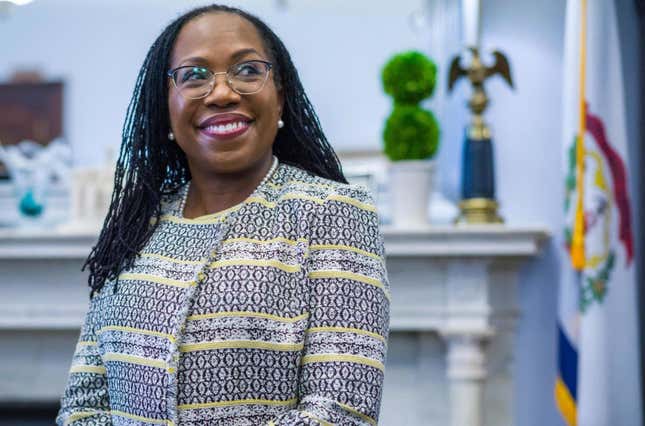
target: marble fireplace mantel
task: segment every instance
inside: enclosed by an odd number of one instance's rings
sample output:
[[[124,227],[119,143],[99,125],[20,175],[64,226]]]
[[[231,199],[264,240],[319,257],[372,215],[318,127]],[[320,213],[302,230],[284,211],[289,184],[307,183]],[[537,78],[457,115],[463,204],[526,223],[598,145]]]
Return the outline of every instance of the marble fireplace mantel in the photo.
[[[392,297],[391,333],[415,333],[423,339],[429,336],[439,337],[445,348],[441,354],[424,352],[424,344],[418,357],[441,358],[446,380],[447,407],[440,409],[440,415],[429,423],[421,414],[405,422],[399,420],[396,384],[388,387],[388,373],[380,423],[384,425],[449,424],[453,426],[515,425],[513,407],[514,384],[510,365],[519,309],[516,292],[520,267],[527,260],[538,255],[542,244],[550,237],[543,227],[485,226],[431,227],[407,230],[383,227]],[[29,335],[65,335],[69,341],[77,332],[87,305],[86,275],[79,270],[98,234],[92,232],[20,231],[0,230],[0,289],[0,342],[14,348]],[[34,370],[32,362],[22,361],[16,348],[10,355],[0,351],[0,377],[10,378],[0,381],[0,401],[57,399],[65,379],[70,359],[68,353],[61,354],[58,364]],[[423,368],[417,366],[419,376],[424,374]],[[32,351],[40,350],[30,342]],[[36,381],[46,385],[34,387]],[[38,371],[39,377],[31,377]]]

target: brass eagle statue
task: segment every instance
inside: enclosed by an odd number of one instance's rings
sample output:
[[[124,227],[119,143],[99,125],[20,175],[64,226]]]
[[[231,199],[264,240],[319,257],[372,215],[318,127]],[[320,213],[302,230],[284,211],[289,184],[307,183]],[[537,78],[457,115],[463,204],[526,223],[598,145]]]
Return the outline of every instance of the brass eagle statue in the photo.
[[[491,66],[485,66],[481,60],[478,49],[474,47],[469,48],[472,55],[472,62],[468,67],[464,68],[461,64],[461,58],[458,54],[452,59],[449,71],[448,87],[448,91],[451,92],[456,82],[461,78],[465,76],[470,80],[473,90],[471,97],[468,104],[473,114],[473,121],[470,130],[470,136],[474,139],[486,139],[490,138],[490,131],[483,121],[483,113],[488,104],[488,98],[484,89],[484,83],[486,79],[497,74],[500,75],[513,89],[513,81],[511,76],[510,65],[505,55],[497,50],[492,53],[495,59],[495,63]]]
[[[472,57],[469,67],[462,67],[460,55],[456,55],[451,62],[448,81],[448,91],[451,91],[458,80],[465,76],[470,80],[473,88],[468,104],[472,114],[472,122],[467,128],[467,134],[465,138],[462,159],[462,183],[461,187],[462,199],[459,204],[460,214],[455,223],[502,223],[503,219],[498,213],[498,203],[495,196],[495,179],[493,155],[493,143],[490,130],[483,119],[483,113],[490,101],[484,90],[484,83],[490,76],[499,75],[513,88],[513,83],[509,63],[505,55],[496,50],[492,53],[495,60],[493,66],[487,66],[482,63],[478,49],[474,47],[469,47]]]

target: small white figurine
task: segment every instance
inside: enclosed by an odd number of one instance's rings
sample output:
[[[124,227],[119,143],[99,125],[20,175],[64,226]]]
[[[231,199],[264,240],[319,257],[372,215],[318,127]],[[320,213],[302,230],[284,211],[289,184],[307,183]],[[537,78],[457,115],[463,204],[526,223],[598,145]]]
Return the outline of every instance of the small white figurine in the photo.
[[[72,173],[70,196],[71,205],[70,220],[63,228],[70,231],[79,231],[98,232],[108,211],[113,190],[115,168],[114,149],[108,148],[104,165],[100,167],[91,167],[75,168]]]

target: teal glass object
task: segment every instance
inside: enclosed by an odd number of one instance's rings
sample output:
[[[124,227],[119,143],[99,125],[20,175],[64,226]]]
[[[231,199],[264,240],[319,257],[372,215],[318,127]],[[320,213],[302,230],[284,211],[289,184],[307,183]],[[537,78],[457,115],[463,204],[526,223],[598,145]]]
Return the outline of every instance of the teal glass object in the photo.
[[[23,195],[20,200],[19,205],[19,210],[21,215],[33,218],[37,217],[41,215],[44,209],[44,205],[42,203],[38,203],[34,197],[34,193],[32,189],[28,189]]]
[[[48,199],[50,195],[50,185],[55,181],[66,185],[71,167],[71,148],[60,137],[45,145],[29,140],[24,140],[16,144],[7,146],[0,145],[0,160],[6,167],[14,187],[15,203],[16,212],[18,217],[15,226],[36,227],[41,228],[49,226],[53,223],[49,214]]]

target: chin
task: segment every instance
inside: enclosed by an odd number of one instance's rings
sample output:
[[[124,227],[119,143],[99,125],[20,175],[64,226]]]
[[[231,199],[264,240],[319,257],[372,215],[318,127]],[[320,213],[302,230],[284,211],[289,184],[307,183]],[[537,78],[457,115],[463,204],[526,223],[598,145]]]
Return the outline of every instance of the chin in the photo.
[[[218,173],[234,174],[243,172],[250,169],[254,168],[259,162],[263,161],[264,154],[250,153],[244,151],[246,150],[235,150],[231,151],[211,152],[204,156],[206,160],[204,163],[202,160],[202,167],[206,167],[210,171]]]

